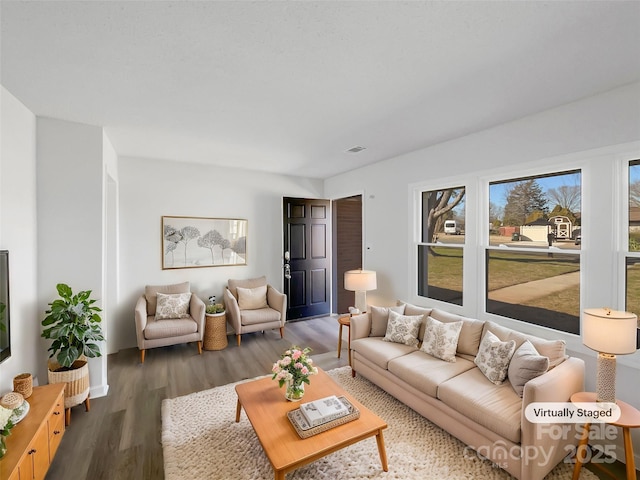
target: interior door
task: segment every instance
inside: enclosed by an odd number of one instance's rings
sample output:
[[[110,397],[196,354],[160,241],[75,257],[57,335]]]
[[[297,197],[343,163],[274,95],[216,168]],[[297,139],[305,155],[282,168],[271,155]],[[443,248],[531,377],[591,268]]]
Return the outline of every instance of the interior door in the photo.
[[[283,250],[284,266],[284,292],[287,296],[287,319],[295,319],[330,314],[331,247],[331,228],[330,201],[321,199],[286,198],[283,200],[283,218],[284,240]]]

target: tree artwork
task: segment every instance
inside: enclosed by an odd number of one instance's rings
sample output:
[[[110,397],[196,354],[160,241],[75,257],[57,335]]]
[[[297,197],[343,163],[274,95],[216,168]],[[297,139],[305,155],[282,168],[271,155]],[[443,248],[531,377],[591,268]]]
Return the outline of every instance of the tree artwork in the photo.
[[[195,217],[163,217],[163,268],[178,268],[223,265],[233,265],[246,264],[246,254],[245,249],[247,220],[205,218]],[[181,245],[183,249],[182,254],[177,257],[173,254]],[[196,240],[198,248],[193,247],[193,240]]]

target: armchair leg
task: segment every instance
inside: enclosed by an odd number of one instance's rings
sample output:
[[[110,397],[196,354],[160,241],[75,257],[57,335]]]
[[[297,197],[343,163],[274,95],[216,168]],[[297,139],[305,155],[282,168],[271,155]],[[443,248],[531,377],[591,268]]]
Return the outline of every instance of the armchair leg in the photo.
[[[140,349],[140,362],[143,363],[144,363],[145,359],[145,354],[146,350],[142,349],[141,351]]]
[[[283,337],[284,331],[284,327],[280,327],[280,335],[282,339]]]
[[[236,335],[237,339],[237,346],[240,346],[241,342],[241,335],[239,334]]]
[[[202,352],[202,341],[198,341],[197,344],[198,352],[201,356]]]

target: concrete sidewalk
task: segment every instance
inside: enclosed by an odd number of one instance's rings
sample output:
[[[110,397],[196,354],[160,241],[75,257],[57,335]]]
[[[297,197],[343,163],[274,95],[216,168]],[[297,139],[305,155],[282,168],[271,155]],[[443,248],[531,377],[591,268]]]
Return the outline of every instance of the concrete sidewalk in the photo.
[[[491,300],[514,304],[518,304],[543,297],[553,293],[561,291],[571,287],[579,285],[580,279],[580,271],[528,282],[499,289],[488,293]]]

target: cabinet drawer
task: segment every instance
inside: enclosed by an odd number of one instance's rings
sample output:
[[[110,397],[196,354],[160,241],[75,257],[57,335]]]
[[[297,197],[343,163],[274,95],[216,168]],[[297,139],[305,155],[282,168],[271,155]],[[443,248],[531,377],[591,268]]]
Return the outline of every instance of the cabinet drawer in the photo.
[[[50,462],[54,460],[53,459],[60,443],[65,430],[64,400],[62,393],[56,401],[55,406],[48,419],[49,458]]]

